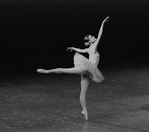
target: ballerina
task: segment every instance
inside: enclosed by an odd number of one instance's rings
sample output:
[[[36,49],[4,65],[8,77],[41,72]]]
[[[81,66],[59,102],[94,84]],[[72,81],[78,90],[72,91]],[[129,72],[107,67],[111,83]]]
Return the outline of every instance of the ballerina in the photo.
[[[109,17],[106,17],[103,21],[100,28],[97,39],[94,36],[90,35],[85,36],[84,40],[86,41],[85,44],[85,45],[90,47],[83,49],[82,49],[71,47],[69,47],[66,49],[71,51],[74,50],[76,51],[75,55],[74,56],[74,67],[70,68],[57,68],[48,70],[42,69],[37,69],[37,72],[46,74],[51,73],[55,73],[59,74],[62,73],[73,74],[77,74],[81,75],[81,84],[80,101],[81,105],[83,110],[82,109],[82,114],[84,114],[86,120],[88,120],[88,112],[86,106],[86,96],[87,90],[89,83],[89,76],[92,80],[93,81],[99,83],[104,80],[104,77],[97,67],[99,62],[100,56],[97,50],[97,47],[99,43],[101,36],[102,36],[104,23],[108,21],[109,19]],[[90,54],[89,55],[89,59],[88,59],[82,55],[76,52],[86,53]]]

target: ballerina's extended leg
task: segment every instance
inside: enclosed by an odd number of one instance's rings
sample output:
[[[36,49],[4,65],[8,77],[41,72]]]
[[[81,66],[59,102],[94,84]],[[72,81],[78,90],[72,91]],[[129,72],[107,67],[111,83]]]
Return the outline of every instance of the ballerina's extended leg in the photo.
[[[74,67],[72,68],[58,68],[49,70],[41,69],[37,69],[37,72],[42,73],[48,74],[49,73],[54,73],[59,74],[63,73],[74,74],[82,74],[86,71],[82,68],[80,67]]]

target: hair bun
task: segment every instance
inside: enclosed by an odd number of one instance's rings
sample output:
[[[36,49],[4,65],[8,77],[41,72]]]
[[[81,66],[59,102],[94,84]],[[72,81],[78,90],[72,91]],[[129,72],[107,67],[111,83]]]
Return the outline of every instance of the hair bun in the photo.
[[[86,35],[84,38],[84,40],[89,40],[89,36],[91,35]]]

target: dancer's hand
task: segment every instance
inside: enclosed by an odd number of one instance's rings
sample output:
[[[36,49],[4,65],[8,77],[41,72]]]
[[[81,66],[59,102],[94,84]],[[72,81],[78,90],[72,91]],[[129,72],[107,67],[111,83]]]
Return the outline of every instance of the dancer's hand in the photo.
[[[109,16],[107,17],[103,20],[103,23],[107,22],[109,20]]]
[[[71,51],[75,49],[72,47],[67,47],[67,51],[70,50]]]

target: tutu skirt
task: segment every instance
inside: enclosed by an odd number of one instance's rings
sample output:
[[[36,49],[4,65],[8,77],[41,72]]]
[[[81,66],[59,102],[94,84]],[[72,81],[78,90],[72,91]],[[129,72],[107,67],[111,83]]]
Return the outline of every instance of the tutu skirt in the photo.
[[[74,66],[77,67],[78,66],[84,69],[89,72],[90,76],[92,80],[93,81],[99,83],[104,80],[104,77],[95,64],[91,63],[87,58],[82,55],[78,53],[75,53],[74,58]]]

